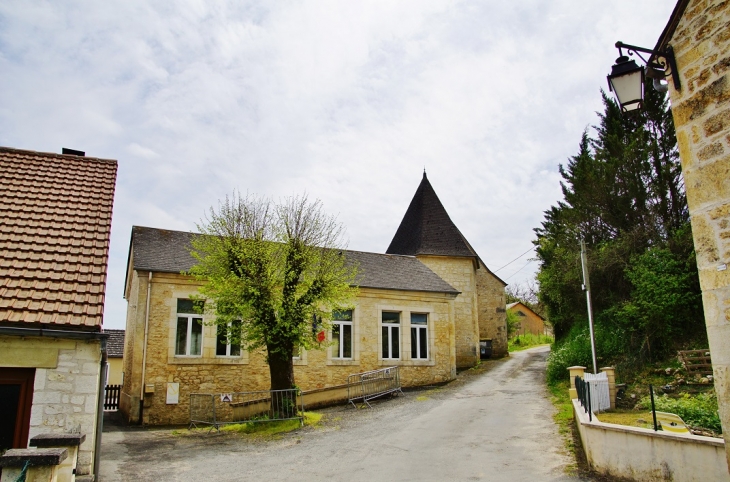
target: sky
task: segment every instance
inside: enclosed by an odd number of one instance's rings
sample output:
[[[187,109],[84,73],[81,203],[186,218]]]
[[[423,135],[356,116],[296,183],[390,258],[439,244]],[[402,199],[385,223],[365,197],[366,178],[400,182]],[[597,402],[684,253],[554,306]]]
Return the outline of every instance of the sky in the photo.
[[[305,193],[346,226],[349,249],[383,253],[388,246],[425,172],[453,221],[490,269],[512,286],[523,286],[534,278],[538,265],[530,248],[545,211],[561,198],[559,165],[577,152],[582,132],[597,123],[607,75],[618,54],[615,41],[653,48],[676,3],[668,0],[614,1],[573,0],[469,1],[414,0],[354,1],[126,1],[122,2],[3,0],[0,4],[0,146],[57,153],[64,147],[85,151],[87,155],[118,160],[104,320],[104,328],[125,328],[126,307],[123,292],[131,229],[135,225],[193,232],[210,207],[235,190],[278,199]]]

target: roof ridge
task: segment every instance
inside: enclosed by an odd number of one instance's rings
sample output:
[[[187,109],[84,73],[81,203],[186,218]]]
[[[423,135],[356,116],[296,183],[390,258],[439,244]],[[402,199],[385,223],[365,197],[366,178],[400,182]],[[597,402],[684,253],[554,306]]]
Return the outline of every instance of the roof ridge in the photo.
[[[34,156],[50,158],[58,158],[72,160],[81,160],[102,161],[104,162],[118,164],[118,161],[114,159],[91,156],[86,155],[82,156],[67,154],[63,154],[48,152],[13,148],[4,146],[0,146],[0,153],[11,153],[21,155]]]

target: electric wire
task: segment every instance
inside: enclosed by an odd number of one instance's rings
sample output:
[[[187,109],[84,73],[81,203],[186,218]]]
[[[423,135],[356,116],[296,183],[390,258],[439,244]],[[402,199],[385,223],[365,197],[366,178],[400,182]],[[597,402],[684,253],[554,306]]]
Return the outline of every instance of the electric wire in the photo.
[[[493,273],[495,273],[508,266],[522,257],[531,251],[535,249],[535,245],[514,259],[503,266],[493,271]]]
[[[510,278],[514,276],[521,271],[530,264],[536,261],[531,259],[521,268],[517,271],[508,277],[503,280],[506,281],[510,279]]]

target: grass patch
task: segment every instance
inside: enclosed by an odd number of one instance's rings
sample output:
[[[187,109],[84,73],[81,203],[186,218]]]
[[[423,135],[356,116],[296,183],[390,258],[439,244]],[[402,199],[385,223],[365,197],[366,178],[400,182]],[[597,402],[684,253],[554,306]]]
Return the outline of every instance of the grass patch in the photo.
[[[238,424],[227,424],[220,427],[220,432],[250,435],[265,438],[297,430],[301,428],[300,420],[285,420],[281,421],[272,421],[250,422]],[[323,416],[322,414],[314,412],[304,412],[304,426],[315,426],[319,424]],[[209,431],[210,427],[200,427],[194,431]]]
[[[563,438],[565,450],[574,457],[576,457],[576,444],[577,436],[573,416],[573,407],[569,395],[570,381],[557,381],[548,383],[548,389],[551,395],[551,402],[557,410],[553,417],[553,419],[558,426],[559,432]],[[576,475],[578,468],[577,463],[574,463],[565,468],[568,475]]]
[[[519,351],[536,346],[553,344],[554,339],[552,336],[542,335],[544,334],[535,335],[530,333],[516,336],[508,341],[508,349],[510,352]]]
[[[594,415],[598,420],[602,422],[620,425],[638,427],[642,428],[653,429],[653,417],[651,412],[631,410],[611,410]]]
[[[429,400],[429,397],[422,395],[416,397],[416,401],[425,401]]]

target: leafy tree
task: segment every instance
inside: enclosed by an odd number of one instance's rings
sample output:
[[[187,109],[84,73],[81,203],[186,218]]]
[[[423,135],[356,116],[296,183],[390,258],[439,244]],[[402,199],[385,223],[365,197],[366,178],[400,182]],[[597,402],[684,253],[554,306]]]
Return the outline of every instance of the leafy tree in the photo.
[[[604,325],[603,334],[622,338],[620,347],[611,341],[606,344],[627,354],[637,350],[651,357],[653,345],[660,352],[667,349],[675,334],[702,331],[702,315],[687,205],[682,182],[673,121],[664,95],[648,89],[646,93],[645,108],[625,116],[610,97],[602,93],[604,108],[593,137],[586,130],[582,135],[577,154],[559,167],[563,199],[546,211],[541,227],[537,228],[536,251],[540,266],[537,278],[540,286],[539,299],[546,309],[558,341],[570,338],[573,327],[587,325],[586,303],[582,283],[579,242],[582,237],[587,243],[594,313],[597,323]]]
[[[310,202],[306,196],[291,197],[278,204],[264,198],[234,194],[211,210],[197,228],[203,235],[194,239],[192,254],[198,262],[189,273],[205,283],[199,290],[208,301],[205,307],[216,315],[215,323],[226,328],[234,321],[241,331],[228,334],[233,342],[240,341],[247,350],[265,348],[270,372],[272,390],[293,388],[295,384],[292,358],[295,347],[310,348],[317,345],[317,332],[326,327],[334,309],[347,307],[355,295],[356,267],[347,263],[344,255],[343,228],[335,219],[322,212],[320,201]]]
[[[518,331],[521,326],[521,320],[519,316],[513,311],[506,311],[506,315],[507,335],[510,340]]]

